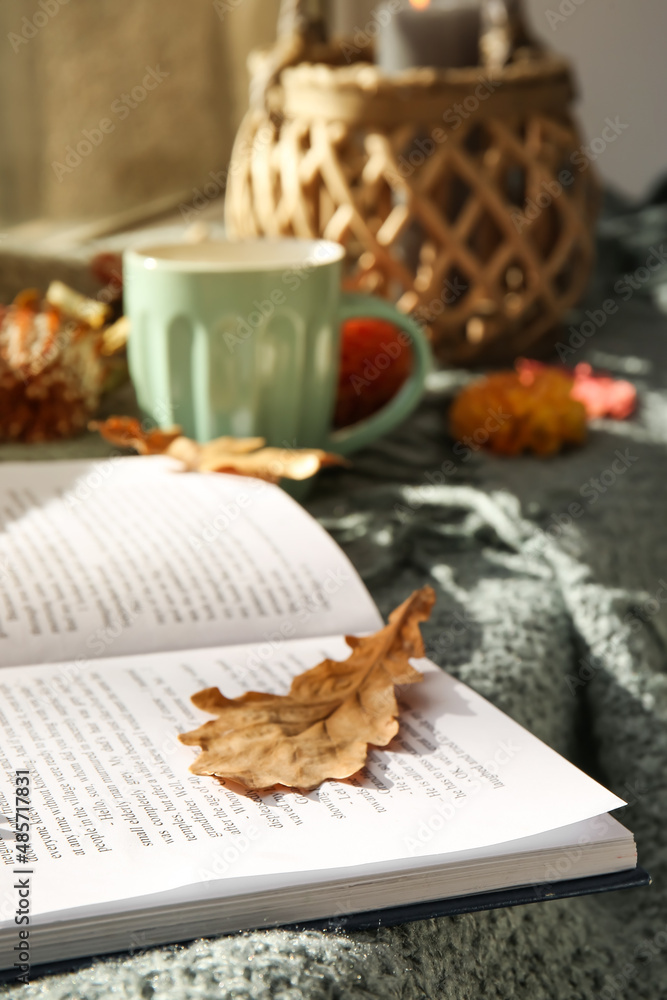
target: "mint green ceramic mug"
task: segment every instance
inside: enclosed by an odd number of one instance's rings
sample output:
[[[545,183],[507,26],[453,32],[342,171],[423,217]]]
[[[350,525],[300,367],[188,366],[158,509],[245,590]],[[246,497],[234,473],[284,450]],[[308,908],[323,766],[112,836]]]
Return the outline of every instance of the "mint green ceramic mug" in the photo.
[[[422,395],[431,356],[428,342],[418,325],[384,300],[370,296],[352,295],[341,292],[343,249],[337,242],[284,239],[154,246],[126,252],[124,259],[125,309],[130,321],[129,366],[141,410],[161,427],[180,425],[186,435],[202,442],[221,436],[262,437],[273,446],[318,447],[348,455],[392,429],[414,409]],[[341,322],[354,317],[375,317],[391,322],[402,329],[413,345],[413,372],[394,399],[378,413],[352,427],[331,431],[339,371]]]

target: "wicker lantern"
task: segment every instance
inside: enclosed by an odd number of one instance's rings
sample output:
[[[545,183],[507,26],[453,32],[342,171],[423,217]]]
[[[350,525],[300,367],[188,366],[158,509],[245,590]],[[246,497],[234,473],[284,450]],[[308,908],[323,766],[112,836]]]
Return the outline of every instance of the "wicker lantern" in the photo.
[[[428,325],[436,353],[445,363],[472,364],[505,361],[534,348],[583,294],[593,263],[597,186],[570,112],[575,89],[567,62],[534,49],[520,49],[511,65],[496,69],[413,70],[388,78],[371,62],[372,53],[347,43],[322,43],[313,25],[301,19],[298,31],[280,38],[275,49],[252,56],[255,101],[242,124],[233,153],[226,207],[227,227],[231,238],[286,235],[329,238],[345,244],[348,254],[347,287],[387,296]]]

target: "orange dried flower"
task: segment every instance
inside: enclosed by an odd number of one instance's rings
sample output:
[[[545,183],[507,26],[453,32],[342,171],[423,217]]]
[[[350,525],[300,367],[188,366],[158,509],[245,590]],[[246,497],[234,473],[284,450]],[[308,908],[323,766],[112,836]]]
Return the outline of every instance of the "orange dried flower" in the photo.
[[[464,389],[455,400],[450,411],[450,425],[452,434],[457,440],[474,449],[484,447],[497,454],[512,455],[530,452],[543,456],[557,454],[565,445],[581,445],[586,438],[587,416],[584,405],[571,397],[574,380],[568,373],[559,368],[525,366],[514,372],[500,372],[473,383]]]
[[[54,294],[43,301],[39,292],[30,289],[19,294],[12,305],[7,308],[0,307],[0,441],[38,442],[70,437],[83,430],[90,415],[97,408],[109,366],[101,356],[102,333],[99,328],[105,323],[107,307],[101,303],[83,298],[59,283],[53,283],[50,289]]]

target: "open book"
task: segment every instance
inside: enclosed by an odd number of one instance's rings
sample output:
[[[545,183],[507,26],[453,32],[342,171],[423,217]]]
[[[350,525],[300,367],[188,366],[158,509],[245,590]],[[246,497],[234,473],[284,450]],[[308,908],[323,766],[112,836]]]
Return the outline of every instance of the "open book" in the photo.
[[[176,739],[206,719],[190,702],[191,694],[215,685],[232,698],[250,689],[286,694],[292,677],[327,657],[346,658],[345,634],[371,632],[383,625],[377,609],[350,562],[321,527],[278,487],[231,476],[181,474],[169,459],[137,459],[0,466],[0,829],[0,969],[97,954],[243,929],[324,920],[349,926],[349,914],[403,917],[448,911],[442,900],[462,910],[545,897],[606,885],[584,880],[605,875],[615,885],[638,883],[634,837],[607,813],[624,804],[460,682],[427,661],[415,662],[425,681],[399,690],[401,732],[388,748],[370,750],[366,768],[350,781],[327,781],[315,791],[299,794],[281,789],[259,794],[188,772],[197,751]]]

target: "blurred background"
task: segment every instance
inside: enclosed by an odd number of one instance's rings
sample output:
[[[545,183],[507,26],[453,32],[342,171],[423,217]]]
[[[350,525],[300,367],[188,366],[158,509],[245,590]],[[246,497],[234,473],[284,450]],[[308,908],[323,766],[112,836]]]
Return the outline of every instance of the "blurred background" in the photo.
[[[58,223],[97,219],[172,206],[192,199],[196,188],[210,182],[222,185],[235,131],[247,104],[247,56],[250,49],[274,40],[279,0],[39,0],[2,0],[0,7],[0,237],[18,225],[23,238],[38,237]],[[581,88],[580,119],[590,141],[601,134],[608,118],[625,127],[596,163],[603,180],[616,192],[633,199],[646,198],[667,163],[667,132],[664,128],[663,92],[667,77],[663,48],[667,32],[667,4],[662,0],[527,0],[526,8],[533,31],[551,47],[573,59]],[[329,0],[329,15],[334,32],[351,32],[367,23],[378,4],[365,0]]]

